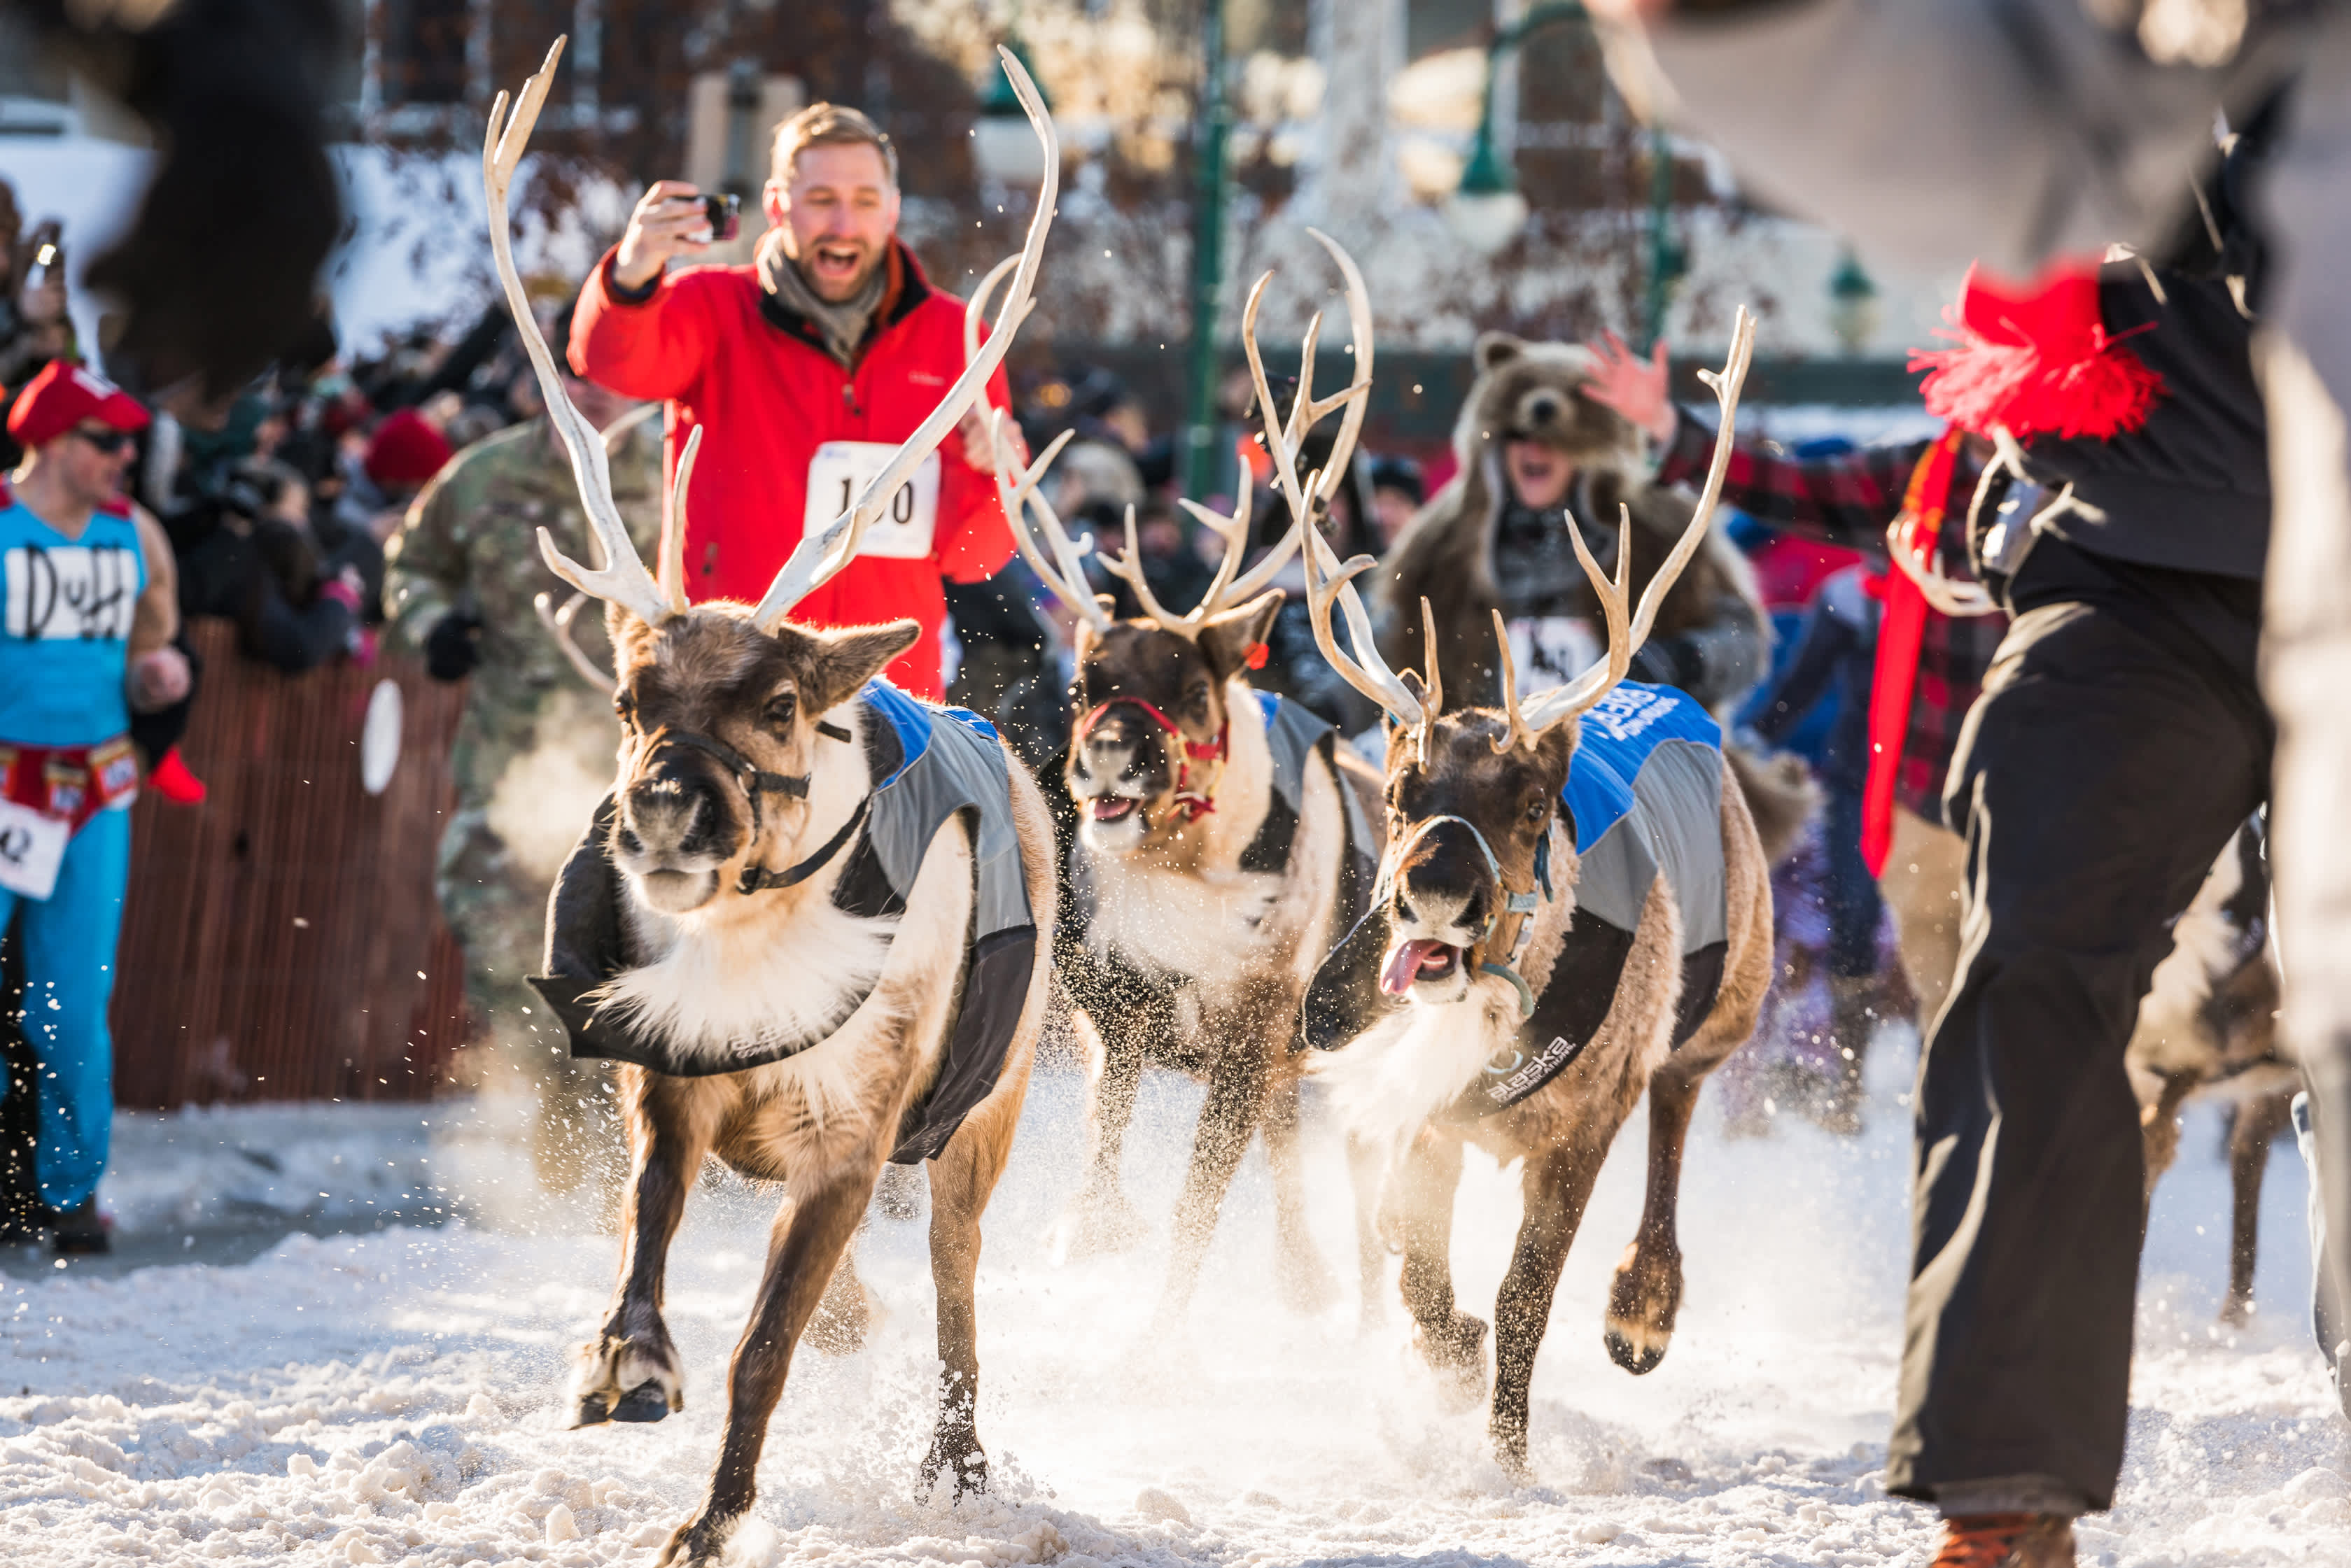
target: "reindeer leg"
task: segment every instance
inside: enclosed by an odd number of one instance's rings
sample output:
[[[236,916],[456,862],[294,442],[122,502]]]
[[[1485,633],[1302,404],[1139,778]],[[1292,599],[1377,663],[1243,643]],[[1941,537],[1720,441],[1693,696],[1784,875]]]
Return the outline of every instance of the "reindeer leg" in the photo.
[[[2274,1095],[2252,1100],[2238,1106],[2229,1138],[2232,1185],[2232,1217],[2230,1289],[2220,1313],[2221,1322],[2241,1327],[2253,1314],[2253,1287],[2258,1242],[2260,1197],[2272,1140],[2288,1125],[2291,1095]]]
[[[811,1347],[830,1355],[852,1355],[862,1348],[871,1318],[871,1302],[856,1269],[855,1239],[845,1248],[802,1338]],[[884,1172],[902,1168],[884,1166]]]
[[[1677,1231],[1678,1184],[1687,1136],[1703,1077],[1668,1068],[1654,1075],[1649,1085],[1650,1134],[1645,1208],[1635,1240],[1627,1249],[1615,1272],[1603,1334],[1612,1360],[1636,1376],[1654,1369],[1665,1355],[1674,1328],[1684,1281]]]
[[[661,1565],[716,1563],[723,1557],[728,1540],[756,1499],[756,1470],[772,1413],[784,1387],[791,1355],[861,1222],[873,1189],[883,1150],[878,1146],[789,1188],[775,1220],[757,1303],[730,1362],[726,1428],[719,1460],[704,1503],[694,1517],[675,1532],[658,1560]]]
[[[1123,1195],[1121,1177],[1124,1137],[1132,1119],[1143,1065],[1143,1054],[1130,1030],[1122,1028],[1107,1035],[1088,1014],[1078,1012],[1072,1018],[1087,1062],[1090,1096],[1088,1169],[1068,1223],[1070,1252],[1080,1256],[1123,1250],[1133,1245],[1144,1230],[1141,1218]]]
[[[1359,1269],[1359,1333],[1370,1333],[1384,1321],[1380,1290],[1389,1247],[1380,1227],[1383,1180],[1386,1173],[1385,1150],[1350,1131],[1345,1137],[1345,1149],[1355,1209],[1354,1212]]]
[[[2177,1074],[2167,1076],[2156,1101],[2141,1108],[2143,1159],[2145,1176],[2142,1209],[2142,1238],[2149,1218],[2154,1191],[2158,1179],[2176,1159],[2180,1137],[2179,1118],[2181,1107],[2197,1085],[2192,1074]]]
[[[1163,1327],[1178,1321],[1188,1307],[1217,1217],[1237,1167],[1264,1111],[1270,1075],[1261,1035],[1251,1032],[1227,1034],[1232,1040],[1209,1069],[1207,1097],[1200,1115],[1194,1147],[1176,1214],[1169,1272],[1158,1315]]]
[[[1473,1400],[1483,1388],[1483,1348],[1488,1324],[1458,1310],[1449,1263],[1450,1234],[1455,1196],[1462,1171],[1463,1149],[1459,1138],[1424,1128],[1399,1159],[1395,1176],[1393,1218],[1402,1236],[1404,1258],[1399,1292],[1416,1326],[1415,1340],[1428,1366],[1465,1397]]]
[[[987,1490],[987,1460],[975,1426],[979,1372],[976,1343],[975,1278],[981,1244],[981,1216],[1008,1158],[1027,1085],[1026,1063],[1008,1067],[990,1096],[966,1121],[930,1166],[932,1197],[931,1258],[937,1307],[937,1352],[941,1366],[940,1398],[934,1439],[921,1469],[923,1490],[930,1493],[943,1471],[953,1475],[955,1497]]]
[[[1277,1282],[1285,1303],[1296,1311],[1312,1315],[1327,1309],[1336,1295],[1335,1281],[1312,1241],[1306,1220],[1304,1186],[1299,1144],[1301,1085],[1296,1075],[1285,1075],[1271,1085],[1267,1097],[1264,1127],[1276,1203]]]
[[[680,1221],[686,1195],[711,1146],[719,1107],[718,1096],[697,1081],[664,1078],[637,1068],[622,1068],[621,1076],[632,1161],[632,1177],[623,1199],[622,1270],[612,1305],[596,1340],[582,1347],[573,1388],[576,1427],[609,1420],[654,1421],[683,1407],[684,1371],[662,1316],[667,1251]]]
[[[1496,1374],[1489,1431],[1499,1462],[1515,1476],[1526,1475],[1530,1386],[1534,1361],[1548,1323],[1560,1274],[1615,1129],[1610,1127],[1593,1141],[1529,1154],[1522,1179],[1523,1214],[1512,1257],[1497,1299],[1495,1340]]]

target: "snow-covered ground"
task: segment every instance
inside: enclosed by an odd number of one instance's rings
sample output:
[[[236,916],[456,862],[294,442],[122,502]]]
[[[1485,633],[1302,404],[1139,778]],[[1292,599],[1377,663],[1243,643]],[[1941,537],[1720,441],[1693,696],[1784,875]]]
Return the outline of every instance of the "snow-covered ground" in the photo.
[[[1531,1486],[1514,1486],[1486,1455],[1481,1411],[1449,1407],[1405,1347],[1400,1310],[1359,1336],[1353,1297],[1311,1321],[1274,1305],[1265,1170],[1253,1155],[1222,1227],[1187,1339],[1145,1340],[1165,1249],[1057,1267],[1047,1237],[1079,1162],[1080,1084],[1067,1070],[1040,1071],[1013,1164],[992,1208],[980,1277],[981,1430],[994,1459],[994,1495],[954,1509],[912,1498],[929,1420],[933,1322],[921,1225],[875,1218],[861,1243],[861,1269],[883,1312],[863,1352],[843,1360],[804,1352],[774,1420],[743,1561],[997,1564],[1921,1563],[1929,1521],[1878,1489],[1894,1380],[1905,1238],[1907,1040],[1887,1035],[1876,1056],[1870,1130],[1852,1142],[1785,1123],[1772,1138],[1727,1143],[1702,1106],[1684,1200],[1688,1304],[1665,1365],[1636,1380],[1607,1362],[1598,1332],[1606,1279],[1637,1211],[1641,1137],[1619,1145],[1570,1263],[1534,1382]],[[132,1256],[216,1256],[220,1234],[267,1225],[357,1233],[287,1235],[250,1262],[89,1270],[17,1261],[1,1279],[0,1516],[12,1564],[269,1560],[434,1564],[642,1562],[689,1510],[713,1463],[723,1415],[723,1366],[752,1293],[771,1199],[730,1180],[697,1191],[673,1260],[668,1317],[690,1366],[688,1409],[656,1426],[564,1430],[567,1355],[603,1307],[615,1247],[568,1206],[533,1199],[510,1108],[493,1102],[426,1108],[298,1107],[125,1119],[110,1196]],[[2130,1457],[2117,1511],[2084,1527],[2085,1562],[2139,1565],[2351,1562],[2351,1443],[2303,1328],[2304,1175],[2289,1146],[2275,1154],[2265,1195],[2260,1318],[2240,1335],[2210,1327],[2224,1279],[2227,1185],[2211,1113],[2199,1113],[2157,1205],[2146,1273]],[[1465,1301],[1488,1310],[1519,1210],[1514,1183],[1473,1155],[1454,1245]],[[1162,1077],[1148,1082],[1128,1160],[1134,1198],[1152,1216],[1170,1210],[1197,1091]],[[1332,1131],[1317,1117],[1310,1147],[1317,1231],[1337,1272],[1351,1279],[1349,1200]]]

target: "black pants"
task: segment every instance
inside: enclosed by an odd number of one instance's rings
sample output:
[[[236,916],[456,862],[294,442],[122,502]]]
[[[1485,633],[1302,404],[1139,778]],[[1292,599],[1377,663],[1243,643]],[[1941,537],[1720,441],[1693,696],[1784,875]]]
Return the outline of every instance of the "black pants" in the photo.
[[[1950,1000],[1936,1023],[1920,1066],[1916,1132],[1914,1260],[1888,1490],[1940,1501],[1948,1514],[1993,1507],[2107,1508],[2123,1456],[2144,1182],[2140,1119],[2123,1061],[2139,1002],[2169,944],[2169,929],[2238,826],[2266,799],[2273,733],[2256,683],[2260,584],[2126,566],[2045,538],[2024,565],[2010,595],[2016,617],[1963,728],[1945,807],[1967,838],[1964,946]]]

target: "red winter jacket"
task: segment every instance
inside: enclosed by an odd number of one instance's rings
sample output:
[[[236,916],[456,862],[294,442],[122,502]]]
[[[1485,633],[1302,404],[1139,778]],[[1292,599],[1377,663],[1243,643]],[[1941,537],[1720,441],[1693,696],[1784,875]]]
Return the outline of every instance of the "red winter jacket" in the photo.
[[[853,369],[845,369],[823,347],[820,333],[761,287],[755,266],[696,266],[669,273],[641,303],[614,292],[609,252],[584,286],[573,320],[568,357],[578,373],[630,397],[666,400],[665,478],[695,424],[705,427],[687,499],[684,559],[690,597],[757,602],[801,537],[810,464],[820,444],[831,441],[898,441],[912,433],[963,369],[962,302],[932,288],[904,245],[893,242],[884,299]],[[887,669],[888,677],[914,695],[942,696],[939,633],[946,613],[941,578],[978,582],[1004,566],[1015,548],[990,474],[967,462],[959,437],[951,432],[938,449],[942,465],[934,553],[929,559],[860,557],[802,601],[794,618],[819,626],[853,626],[914,616],[930,633]],[[988,401],[1007,406],[1002,371],[990,380]]]

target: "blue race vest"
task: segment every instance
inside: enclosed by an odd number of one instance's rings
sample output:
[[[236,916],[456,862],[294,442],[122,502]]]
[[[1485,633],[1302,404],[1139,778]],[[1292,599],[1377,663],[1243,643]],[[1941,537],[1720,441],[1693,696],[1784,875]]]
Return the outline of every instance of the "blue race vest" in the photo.
[[[93,745],[126,732],[131,719],[125,690],[129,640],[147,573],[137,528],[130,517],[95,513],[78,539],[69,539],[0,489],[0,742],[48,746]]]

